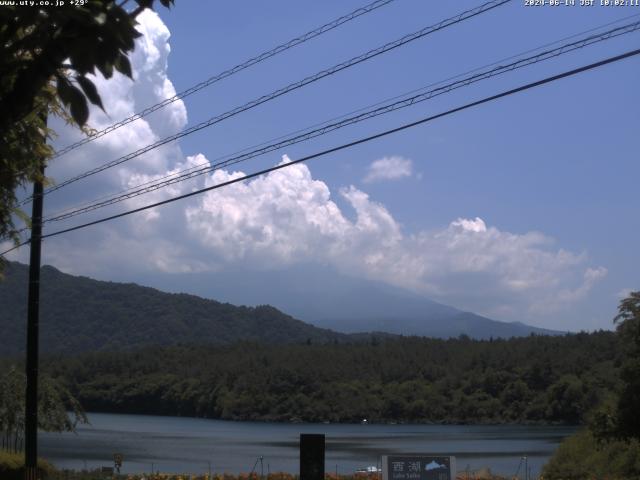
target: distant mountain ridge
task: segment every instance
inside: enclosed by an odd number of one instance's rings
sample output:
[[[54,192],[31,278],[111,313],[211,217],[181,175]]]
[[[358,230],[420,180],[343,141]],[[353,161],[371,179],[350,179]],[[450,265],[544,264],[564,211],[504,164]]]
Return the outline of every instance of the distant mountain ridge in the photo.
[[[323,295],[312,295],[301,290],[299,278],[276,275],[270,283],[261,274],[215,277],[193,275],[189,277],[173,277],[177,283],[208,297],[209,291],[223,295],[241,284],[249,302],[251,292],[259,292],[262,296],[255,307],[238,306],[183,293],[169,293],[131,283],[107,282],[66,274],[50,266],[44,266],[42,270],[41,305],[41,351],[75,353],[94,350],[121,350],[153,345],[163,346],[182,344],[227,344],[245,340],[274,344],[311,342],[316,343],[362,341],[372,336],[363,332],[377,332],[376,336],[393,335],[411,335],[447,338],[463,335],[479,339],[561,333],[516,323],[500,322],[435,302],[404,291],[373,282],[347,277],[333,277],[332,281],[315,280],[324,291]],[[5,281],[0,282],[0,328],[3,334],[0,344],[0,354],[15,354],[24,351],[28,266],[15,262],[8,262],[5,273]]]
[[[503,322],[445,305],[406,290],[376,281],[347,276],[328,267],[305,265],[298,267],[290,267],[275,271],[227,271],[224,276],[206,273],[175,275],[168,277],[140,278],[140,283],[153,285],[162,290],[170,290],[177,285],[201,296],[219,299],[235,304],[259,305],[267,303],[307,323],[345,333],[378,331],[401,335],[412,335],[445,338],[457,337],[463,334],[475,339],[504,338],[534,334],[554,335],[567,333],[535,327],[518,322]]]
[[[339,332],[351,334],[364,331],[384,332],[395,335],[414,336],[425,336],[437,338],[453,338],[465,335],[471,338],[485,340],[493,338],[506,338],[527,336],[532,334],[541,335],[561,335],[567,332],[562,332],[534,327],[518,322],[503,322],[492,320],[470,312],[459,311],[454,314],[441,317],[387,318],[367,318],[342,320],[336,319],[320,321],[316,325],[335,330]]]
[[[253,307],[240,307],[186,294],[173,294],[138,285],[100,281],[66,274],[50,266],[44,266],[41,271],[40,332],[40,351],[74,353],[97,350],[120,350],[155,345],[162,346],[184,344],[228,344],[243,340],[271,343],[300,343],[308,341],[322,343],[348,340],[348,336],[304,323],[268,305]],[[10,261],[6,267],[5,280],[0,283],[0,355],[11,355],[23,352],[25,343],[28,273],[28,266]]]
[[[301,310],[282,305],[277,305],[295,316],[323,328],[327,328],[346,333],[352,333],[366,331],[380,331],[400,335],[410,335],[448,338],[466,335],[474,339],[505,338],[527,336],[531,334],[554,335],[565,333],[531,326],[518,322],[502,322],[436,302],[413,293],[376,282],[344,277],[340,292],[331,295],[331,301],[322,313],[321,305],[317,306],[317,318],[307,318]],[[347,308],[351,298],[362,298],[359,310]],[[350,314],[340,315],[342,311]]]

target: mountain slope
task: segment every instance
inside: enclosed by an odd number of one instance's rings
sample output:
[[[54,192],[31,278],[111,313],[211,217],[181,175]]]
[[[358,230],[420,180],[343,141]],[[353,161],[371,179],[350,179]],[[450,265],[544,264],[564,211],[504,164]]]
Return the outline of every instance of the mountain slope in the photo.
[[[531,334],[542,335],[560,335],[566,333],[534,327],[518,322],[503,322],[492,320],[470,312],[458,311],[452,314],[440,316],[406,317],[331,319],[325,319],[314,323],[315,325],[345,333],[352,333],[366,331],[377,331],[400,335],[427,336],[437,338],[454,338],[464,334],[473,339],[507,338],[527,336]]]
[[[244,271],[226,271],[224,276],[207,273],[159,276],[138,279],[140,283],[154,286],[162,290],[171,290],[176,285],[204,297],[220,299],[233,303],[256,305],[267,303],[301,320],[322,328],[327,328],[344,333],[381,331],[404,335],[414,335],[444,338],[457,337],[462,334],[478,339],[505,338],[535,334],[554,335],[564,333],[535,327],[518,322],[502,322],[436,302],[414,293],[379,282],[344,275],[329,267],[305,265],[299,267],[288,267],[276,272]]]
[[[442,338],[458,337],[463,334],[475,339],[506,338],[535,334],[554,335],[560,332],[538,328],[518,322],[502,322],[436,302],[413,293],[386,285],[378,282],[344,278],[341,290],[331,297],[332,301],[323,309],[320,305],[316,305],[316,316],[307,317],[302,309],[282,307],[288,312],[317,326],[347,333],[367,331],[380,331],[402,335],[412,335]],[[359,308],[353,308],[353,299],[359,299]],[[314,301],[310,298],[308,304]]]
[[[41,272],[40,341],[41,351],[74,353],[83,351],[128,349],[148,345],[171,345],[192,343],[211,344],[226,344],[241,340],[250,340],[273,343],[324,342],[346,340],[346,335],[315,327],[295,319],[270,306],[240,307],[186,294],[172,294],[137,285],[101,281],[65,274],[50,266],[44,266]],[[28,273],[28,266],[9,261],[5,273],[5,281],[0,282],[0,354],[15,354],[24,350],[25,343]]]

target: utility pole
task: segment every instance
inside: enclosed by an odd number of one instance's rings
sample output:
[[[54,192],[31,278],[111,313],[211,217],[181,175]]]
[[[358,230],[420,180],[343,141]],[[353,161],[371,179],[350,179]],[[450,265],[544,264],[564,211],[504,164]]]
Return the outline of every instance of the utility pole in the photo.
[[[37,440],[38,418],[37,412],[38,402],[39,325],[39,299],[41,252],[43,194],[44,162],[40,167],[41,178],[34,181],[32,206],[29,274],[26,361],[26,388],[25,421],[25,480],[37,480]]]

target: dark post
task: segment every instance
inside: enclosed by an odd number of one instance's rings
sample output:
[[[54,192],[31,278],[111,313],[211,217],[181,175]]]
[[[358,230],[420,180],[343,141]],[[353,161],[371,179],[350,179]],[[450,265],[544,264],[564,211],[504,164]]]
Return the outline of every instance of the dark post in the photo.
[[[300,480],[324,480],[325,468],[325,434],[300,434]]]
[[[34,183],[32,206],[32,227],[30,245],[30,260],[28,298],[27,341],[26,376],[27,377],[25,415],[25,480],[37,480],[37,438],[38,418],[37,413],[38,385],[39,299],[42,223],[43,199],[43,186],[41,181],[37,179]],[[40,174],[44,177],[44,165],[42,165]]]

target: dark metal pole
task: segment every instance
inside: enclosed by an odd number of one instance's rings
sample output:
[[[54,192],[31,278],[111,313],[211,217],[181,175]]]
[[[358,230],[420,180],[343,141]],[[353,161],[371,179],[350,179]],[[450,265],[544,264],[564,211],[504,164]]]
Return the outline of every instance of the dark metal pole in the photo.
[[[26,375],[27,379],[26,392],[25,421],[25,480],[37,480],[37,439],[38,417],[37,413],[38,401],[39,314],[39,299],[42,225],[43,199],[43,186],[41,180],[35,180],[34,185],[32,207],[32,225],[30,245],[29,285],[28,296],[27,343]],[[42,164],[40,174],[44,178],[44,166]]]
[[[325,476],[325,434],[300,434],[300,480],[324,480]]]

